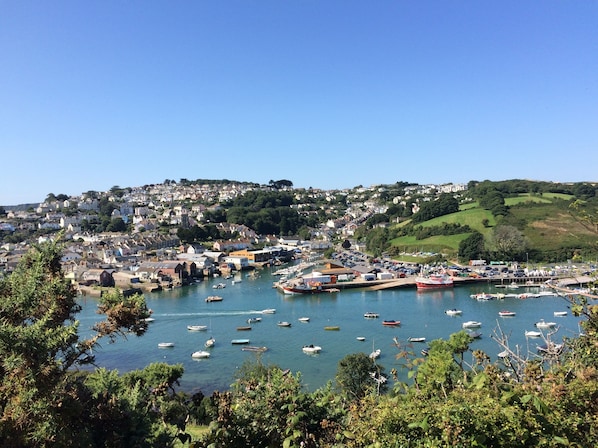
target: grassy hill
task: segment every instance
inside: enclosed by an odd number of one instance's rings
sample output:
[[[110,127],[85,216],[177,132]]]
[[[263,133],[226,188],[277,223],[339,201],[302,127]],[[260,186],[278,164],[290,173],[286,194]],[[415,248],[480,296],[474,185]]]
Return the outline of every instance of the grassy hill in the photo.
[[[530,252],[537,258],[552,258],[569,253],[574,250],[584,254],[598,253],[598,235],[587,226],[584,226],[569,208],[570,195],[554,193],[547,193],[540,195],[523,194],[505,199],[505,203],[509,208],[509,215],[501,219],[500,223],[518,228],[523,234],[528,242]],[[441,226],[446,223],[465,225],[482,233],[487,241],[490,237],[497,222],[491,212],[482,208],[474,201],[462,206],[458,212],[432,219],[420,224],[423,227]],[[405,236],[393,239],[390,243],[402,252],[440,252],[456,258],[460,242],[469,236],[469,232],[457,235],[435,236],[419,240],[412,236]],[[400,224],[407,225],[408,221]]]

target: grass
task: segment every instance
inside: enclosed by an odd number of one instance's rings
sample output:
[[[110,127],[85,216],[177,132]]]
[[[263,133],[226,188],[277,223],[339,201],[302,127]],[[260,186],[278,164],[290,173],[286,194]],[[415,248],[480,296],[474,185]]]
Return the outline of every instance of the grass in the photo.
[[[209,427],[206,425],[199,425],[187,423],[185,430],[185,432],[191,435],[193,441],[197,441],[201,439],[201,437],[209,431]],[[174,444],[174,448],[182,448],[190,445],[188,444],[183,444],[177,439]]]

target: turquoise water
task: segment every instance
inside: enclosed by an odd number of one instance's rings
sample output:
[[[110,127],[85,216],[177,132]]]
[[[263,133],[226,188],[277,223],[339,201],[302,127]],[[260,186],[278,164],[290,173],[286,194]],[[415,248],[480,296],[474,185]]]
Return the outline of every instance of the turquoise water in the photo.
[[[254,280],[244,273],[236,275],[234,285],[231,280],[211,279],[196,285],[145,295],[155,319],[146,334],[140,338],[132,336],[112,344],[105,341],[95,353],[98,365],[123,372],[142,368],[153,362],[181,363],[186,369],[180,386],[187,391],[201,390],[205,394],[229,388],[236,370],[247,359],[255,358],[255,353],[242,351],[240,346],[231,344],[232,339],[249,338],[251,346],[266,346],[269,350],[261,355],[264,362],[301,372],[303,383],[310,391],[322,386],[335,375],[338,361],[348,354],[362,352],[369,354],[374,347],[383,351],[378,362],[388,370],[400,367],[394,356],[398,351],[393,342],[393,337],[406,344],[409,337],[425,337],[428,341],[439,338],[446,338],[460,330],[463,322],[473,320],[482,322],[482,338],[473,342],[472,347],[482,349],[493,358],[501,349],[490,337],[499,325],[510,338],[512,349],[516,345],[534,352],[541,339],[525,339],[524,330],[535,330],[534,323],[541,319],[558,323],[560,330],[553,340],[577,335],[579,319],[572,316],[554,317],[552,312],[567,310],[565,299],[550,296],[523,300],[513,298],[480,302],[470,298],[471,294],[481,292],[522,292],[539,290],[523,288],[513,291],[498,290],[487,284],[460,286],[441,291],[418,292],[414,289],[399,289],[379,291],[345,290],[339,293],[323,293],[315,295],[285,295],[271,287],[275,279],[267,268]],[[97,302],[93,298],[81,299],[83,310],[79,316],[83,335],[99,317],[95,312]],[[209,359],[191,359],[192,352],[204,349],[204,343],[211,335],[217,340]],[[317,356],[302,353],[302,347],[309,344],[319,345],[323,349]],[[262,317],[262,322],[252,324],[252,331],[237,331],[237,326],[247,326],[249,317]],[[208,331],[191,332],[187,330],[187,325],[208,325]],[[443,311],[452,308],[464,310],[462,316],[448,317]],[[382,320],[401,320],[401,327],[383,327]],[[510,318],[500,318],[497,313],[505,308],[518,314]],[[205,297],[216,294],[222,296],[223,302],[205,303]],[[363,314],[369,311],[380,313],[379,319],[364,319]],[[176,346],[166,349],[158,348],[159,342],[173,342]],[[413,350],[418,354],[426,343],[412,343]],[[293,326],[286,328],[277,326],[278,321],[289,321]],[[214,290],[212,284],[226,282],[226,288]],[[276,308],[276,314],[260,314],[266,308]],[[340,326],[340,331],[325,331],[324,326]],[[310,317],[309,323],[298,322],[299,317]],[[357,340],[358,335],[366,338],[363,342]]]

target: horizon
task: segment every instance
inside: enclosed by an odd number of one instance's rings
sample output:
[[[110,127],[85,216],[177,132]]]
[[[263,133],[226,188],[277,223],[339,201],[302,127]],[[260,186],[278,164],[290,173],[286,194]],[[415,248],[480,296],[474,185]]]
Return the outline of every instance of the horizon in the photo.
[[[545,4],[510,1],[492,4],[466,0],[460,3],[382,1],[367,5],[352,0],[321,2],[184,2],[173,5],[154,1],[113,2],[57,0],[51,3],[5,3],[0,20],[0,54],[4,69],[0,73],[0,148],[4,170],[0,180],[0,205],[41,203],[49,193],[75,196],[89,190],[106,191],[115,186],[158,184],[167,179],[242,179],[264,185],[271,179],[291,179],[295,188],[341,189],[406,181],[421,184],[467,183],[470,179],[489,180],[541,178],[560,183],[594,182],[598,155],[598,59],[592,56],[598,46],[598,3],[577,1]]]

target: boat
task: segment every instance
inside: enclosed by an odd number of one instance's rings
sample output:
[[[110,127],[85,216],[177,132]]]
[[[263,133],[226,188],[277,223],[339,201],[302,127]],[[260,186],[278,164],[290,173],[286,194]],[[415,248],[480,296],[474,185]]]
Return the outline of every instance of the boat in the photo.
[[[255,317],[253,318],[249,318],[247,321],[247,323],[251,324],[261,322],[262,318],[260,317]]]
[[[224,289],[226,286],[226,284],[221,282],[222,283],[215,284],[211,287],[214,289]]]
[[[324,330],[329,331],[338,331],[340,330],[340,326],[326,326],[325,325]]]
[[[537,351],[542,354],[545,355],[557,355],[561,353],[565,345],[561,344],[557,344],[552,342],[549,342],[549,343],[537,346]]]
[[[369,358],[374,359],[376,359],[380,357],[381,353],[381,349],[375,349],[369,354]]]
[[[365,341],[366,338],[362,336],[359,336],[355,338],[359,341]]]
[[[320,353],[321,349],[321,347],[320,346],[316,346],[312,344],[304,346],[303,347],[302,349],[304,353],[311,354],[316,354]]]
[[[253,328],[250,326],[240,326],[235,329],[238,331],[249,331]]]
[[[301,317],[297,320],[300,322],[306,323],[310,321],[310,318],[308,317]]]
[[[400,325],[400,321],[394,320],[383,320],[382,325],[385,326],[398,326]]]
[[[451,309],[445,310],[445,314],[449,315],[450,316],[455,316],[460,315],[462,314],[462,310],[456,309],[452,308],[454,309]]]
[[[176,345],[172,342],[160,342],[162,343],[158,343],[158,347],[161,348],[171,348],[175,346]]]
[[[207,326],[203,325],[188,325],[187,328],[190,331],[203,331],[207,330]]]
[[[481,301],[487,301],[492,300],[495,298],[492,294],[486,293],[485,292],[483,293],[472,294],[470,297],[476,300]]]
[[[425,342],[426,340],[426,338],[424,337],[409,337],[408,340],[410,342]]]
[[[276,324],[280,327],[291,327],[291,323],[287,321],[280,321]]]
[[[434,289],[443,288],[448,288],[453,286],[453,278],[445,274],[431,274],[431,275],[419,277],[416,278],[416,286],[418,290]]]
[[[462,324],[462,328],[478,328],[482,326],[481,322],[475,321],[467,321]]]
[[[211,337],[205,342],[204,346],[207,348],[213,347],[215,344],[215,339],[212,337]]]
[[[503,350],[497,354],[498,357],[502,359],[507,358],[509,355],[509,351],[507,350]]]
[[[467,331],[468,336],[469,336],[474,339],[478,339],[481,338],[482,334],[480,331],[468,330]]]
[[[331,293],[337,293],[341,291],[339,288],[328,288],[327,290],[326,288],[326,292]]]
[[[144,321],[150,323],[150,322],[154,322],[155,320],[155,318],[151,317],[147,317],[149,318],[145,318]]]
[[[210,352],[202,350],[200,350],[193,353],[191,354],[192,358],[196,359],[200,359],[209,358],[210,356]]]
[[[512,317],[516,315],[516,313],[512,311],[504,310],[498,312],[499,316],[504,317]]]
[[[548,329],[552,328],[556,326],[556,323],[554,322],[545,322],[543,319],[535,323],[535,326],[540,329]]]
[[[542,332],[538,331],[525,331],[525,336],[528,337],[534,337],[532,338],[540,337],[542,336]]]
[[[233,339],[232,341],[231,339],[231,344],[236,345],[249,344],[250,340],[248,339]]]
[[[379,314],[377,313],[371,312],[368,312],[364,313],[364,318],[378,318],[379,316]]]
[[[567,316],[568,312],[566,311],[556,311],[553,313],[555,317],[560,317]]]
[[[211,296],[208,296],[205,300],[205,302],[219,302],[223,300],[224,299],[220,296],[215,295]]]
[[[260,312],[263,314],[274,314],[276,313],[276,309],[275,309],[269,308],[271,309],[265,309]]]
[[[327,289],[323,288],[321,284],[301,283],[297,284],[290,285],[292,284],[281,286],[282,291],[286,294],[314,294],[322,292],[327,292]]]
[[[268,350],[268,348],[264,346],[248,346],[240,348],[243,351],[258,352],[260,353],[264,352]]]

